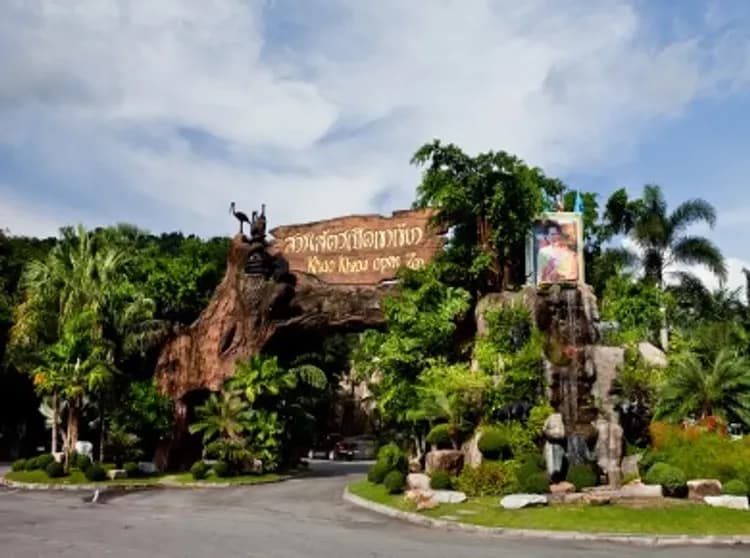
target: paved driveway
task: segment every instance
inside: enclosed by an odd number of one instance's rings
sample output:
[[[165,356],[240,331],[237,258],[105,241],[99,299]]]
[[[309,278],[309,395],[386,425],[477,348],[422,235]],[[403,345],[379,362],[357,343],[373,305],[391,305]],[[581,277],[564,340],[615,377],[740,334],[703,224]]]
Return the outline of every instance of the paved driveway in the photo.
[[[314,464],[317,477],[264,486],[192,490],[155,490],[105,498],[98,504],[86,503],[79,493],[41,493],[0,490],[0,558],[76,557],[144,557],[205,558],[242,557],[282,558],[290,557],[329,558],[368,557],[471,558],[551,557],[555,558],[657,556],[661,558],[746,557],[747,548],[684,548],[656,549],[596,544],[568,544],[540,541],[514,541],[456,532],[446,533],[397,522],[351,506],[340,499],[344,485],[362,474],[364,465],[356,463]]]

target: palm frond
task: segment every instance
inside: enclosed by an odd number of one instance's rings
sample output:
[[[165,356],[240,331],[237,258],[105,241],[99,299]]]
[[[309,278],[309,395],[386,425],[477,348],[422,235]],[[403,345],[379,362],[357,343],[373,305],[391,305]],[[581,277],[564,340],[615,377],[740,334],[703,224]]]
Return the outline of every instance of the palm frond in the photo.
[[[716,212],[713,206],[704,200],[700,199],[692,199],[684,202],[677,207],[669,217],[670,228],[674,234],[682,232],[690,226],[700,222],[706,222],[712,229],[715,225],[716,221]]]
[[[672,247],[671,252],[671,258],[674,263],[678,263],[690,265],[702,265],[706,267],[722,281],[726,281],[728,273],[724,258],[719,248],[712,242],[704,237],[694,236],[681,237]]]

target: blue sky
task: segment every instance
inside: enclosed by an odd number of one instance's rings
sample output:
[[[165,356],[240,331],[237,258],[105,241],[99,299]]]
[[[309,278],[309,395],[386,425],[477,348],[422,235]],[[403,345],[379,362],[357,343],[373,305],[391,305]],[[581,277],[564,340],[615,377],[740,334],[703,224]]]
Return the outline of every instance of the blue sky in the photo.
[[[435,137],[457,143],[470,152],[507,149],[580,189],[606,194],[623,185],[636,194],[647,181],[662,184],[671,205],[696,195],[710,200],[719,212],[719,227],[707,232],[730,257],[733,284],[741,284],[740,268],[750,261],[750,247],[744,240],[750,197],[746,178],[750,173],[750,1],[645,0],[559,1],[428,0],[364,2],[340,0],[214,0],[210,3],[172,0],[84,0],[68,2],[10,0],[0,26],[0,225],[18,234],[54,234],[59,226],[80,220],[88,226],[126,221],[157,232],[177,229],[204,235],[230,235],[236,226],[226,213],[229,200],[248,210],[266,202],[272,224],[285,224],[359,212],[386,212],[410,205],[419,176],[407,162],[418,145]]]

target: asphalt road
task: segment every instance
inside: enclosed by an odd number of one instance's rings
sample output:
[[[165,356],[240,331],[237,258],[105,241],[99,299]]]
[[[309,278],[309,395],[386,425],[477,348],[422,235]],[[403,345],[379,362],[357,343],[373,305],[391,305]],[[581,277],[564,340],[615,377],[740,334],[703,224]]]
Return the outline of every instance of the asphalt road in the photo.
[[[344,485],[363,473],[364,465],[356,463],[315,463],[316,477],[263,486],[191,490],[155,490],[108,497],[96,504],[86,503],[81,493],[49,493],[0,490],[0,558],[76,557],[132,557],[217,558],[222,557],[313,558],[383,557],[456,558],[553,557],[557,558],[657,556],[661,558],[745,557],[748,551],[740,548],[649,548],[590,543],[566,543],[539,541],[516,541],[458,532],[443,532],[402,523],[354,507],[340,500]]]

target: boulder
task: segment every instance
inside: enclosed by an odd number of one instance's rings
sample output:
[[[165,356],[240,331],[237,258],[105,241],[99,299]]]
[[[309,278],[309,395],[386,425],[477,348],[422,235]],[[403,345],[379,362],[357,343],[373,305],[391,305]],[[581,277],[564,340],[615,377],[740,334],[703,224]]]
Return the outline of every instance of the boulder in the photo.
[[[504,497],[501,499],[500,504],[504,509],[519,509],[532,506],[543,506],[549,503],[548,499],[545,495],[533,494],[513,494]]]
[[[622,460],[620,466],[623,478],[624,479],[629,479],[640,478],[639,463],[642,458],[642,454],[637,454],[635,455],[625,456]]]
[[[107,471],[107,476],[110,480],[114,480],[118,479],[127,478],[127,474],[125,470],[123,469],[112,469]]]
[[[554,413],[546,419],[543,428],[544,437],[548,440],[557,441],[565,439],[565,429],[562,414],[558,413]]]
[[[141,462],[137,464],[140,472],[146,475],[152,475],[157,473],[157,469],[156,465],[152,462]]]
[[[563,470],[565,455],[565,449],[557,443],[545,442],[543,453],[546,465],[547,472],[550,478],[553,479],[558,478],[561,474]]]
[[[614,347],[595,345],[586,347],[586,373],[595,378],[592,388],[592,394],[595,400],[600,402],[602,415],[610,420],[614,418],[614,404],[612,393],[614,381],[624,365],[625,355],[625,349],[621,347]]]
[[[467,498],[466,494],[462,492],[449,490],[434,490],[433,493],[433,498],[442,504],[455,504],[465,502]]]
[[[481,431],[476,431],[473,436],[462,445],[461,450],[464,455],[464,464],[466,465],[475,467],[481,465],[483,457],[478,447],[478,443],[482,433]]]
[[[423,470],[421,459],[418,455],[417,457],[413,457],[409,459],[408,465],[408,469],[410,473],[421,473]]]
[[[595,450],[597,464],[602,471],[607,475],[608,482],[610,486],[619,486],[622,479],[620,464],[622,456],[623,438],[623,429],[619,424],[601,419],[596,421],[597,439]]]
[[[417,511],[427,510],[432,509],[439,507],[440,503],[436,499],[432,497],[423,497],[418,499],[416,503],[416,507]]]
[[[663,491],[661,485],[649,485],[638,482],[632,482],[620,488],[619,493],[620,498],[625,499],[638,499],[663,498]]]
[[[750,505],[747,496],[736,496],[722,495],[720,496],[707,496],[703,498],[706,504],[716,507],[720,507],[739,510],[750,510]]]
[[[434,450],[427,453],[425,459],[425,471],[429,476],[438,471],[444,471],[452,475],[458,475],[462,470],[464,462],[464,454],[459,450]]]
[[[638,346],[639,355],[644,364],[650,367],[657,368],[666,368],[668,365],[668,360],[666,355],[662,350],[650,343],[646,342],[640,342]]]
[[[720,496],[722,493],[722,483],[716,479],[696,479],[687,481],[688,493],[688,498],[692,500],[702,500],[707,496]]]
[[[576,492],[576,487],[571,482],[563,481],[558,483],[550,485],[550,494],[567,494]]]
[[[597,506],[608,505],[610,504],[613,498],[611,493],[605,492],[592,492],[584,494],[583,502],[589,505]]]
[[[429,490],[431,481],[429,476],[421,473],[411,473],[407,475],[407,487],[411,490]]]

